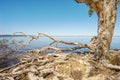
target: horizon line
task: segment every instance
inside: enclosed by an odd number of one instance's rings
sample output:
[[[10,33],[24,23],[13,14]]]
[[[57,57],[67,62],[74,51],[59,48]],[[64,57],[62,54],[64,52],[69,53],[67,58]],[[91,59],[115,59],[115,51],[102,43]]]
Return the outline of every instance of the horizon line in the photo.
[[[98,36],[96,35],[50,35],[48,36],[59,37],[67,37],[80,36]],[[0,36],[24,36],[26,35],[22,35],[18,34],[16,35],[8,34],[3,34],[1,35],[0,33]],[[113,35],[113,37],[120,37],[120,35]],[[32,35],[30,36],[34,36],[36,35]],[[43,35],[43,37],[44,37],[44,36]]]

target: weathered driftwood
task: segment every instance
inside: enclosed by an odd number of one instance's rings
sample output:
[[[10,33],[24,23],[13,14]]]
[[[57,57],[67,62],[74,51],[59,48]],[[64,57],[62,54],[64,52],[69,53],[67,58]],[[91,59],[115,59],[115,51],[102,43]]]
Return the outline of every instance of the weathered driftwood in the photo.
[[[38,35],[36,36],[27,35],[23,33],[19,32],[16,33],[20,33],[23,34],[27,37],[30,38],[29,44],[32,40],[37,39],[41,36],[45,36],[49,38],[54,41],[48,46],[37,50],[31,50],[27,52],[30,53],[36,53],[38,54],[26,55],[26,57],[20,59],[20,62],[10,67],[3,69],[0,70],[0,79],[11,80],[23,79],[24,78],[27,80],[27,79],[32,80],[38,79],[39,80],[47,80],[48,78],[51,80],[57,79],[70,80],[75,80],[79,79],[84,80],[92,80],[92,77],[93,77],[97,74],[94,73],[101,74],[103,73],[94,71],[97,69],[100,71],[101,69],[103,70],[110,69],[111,72],[113,72],[113,70],[117,70],[118,72],[114,72],[117,74],[120,71],[120,67],[119,66],[120,62],[119,61],[120,59],[119,55],[120,51],[110,51],[111,54],[109,55],[112,55],[112,59],[109,61],[105,60],[93,61],[95,60],[93,56],[93,54],[85,54],[84,56],[80,55],[62,54],[54,54],[42,55],[43,52],[48,50],[52,50],[56,51],[53,53],[62,53],[68,51],[70,51],[83,48],[88,48],[91,52],[95,52],[96,43],[97,41],[97,37],[92,38],[90,43],[89,44],[85,44],[72,42],[67,42],[60,40],[55,39],[52,37],[46,34],[42,33],[38,33]],[[56,43],[60,43],[68,45],[73,45],[76,47],[66,49],[62,49],[52,45]],[[102,76],[104,80],[107,78],[108,78],[108,74],[106,74],[106,78],[104,78],[104,75],[98,75],[98,76],[100,80],[100,76]],[[117,79],[114,75],[113,77],[116,79]],[[16,34],[15,32],[14,35]],[[95,79],[97,80],[96,77]],[[115,79],[110,79],[113,80]],[[115,61],[115,65],[114,63]],[[114,54],[115,53],[117,54]],[[92,73],[92,76],[91,75]]]
[[[97,45],[96,46],[97,41],[97,37],[96,36],[92,38],[89,44],[85,44],[73,42],[68,42],[60,40],[58,40],[44,33],[38,33],[37,36],[26,35],[25,33],[21,32],[17,32],[12,35],[15,35],[17,33],[24,34],[25,36],[30,38],[29,44],[32,40],[36,39],[37,40],[40,36],[44,36],[49,38],[49,39],[53,40],[52,44],[51,42],[50,45],[39,50],[31,50],[28,52],[38,53],[36,54],[41,53],[48,50],[54,50],[55,52],[53,53],[59,53],[68,51],[72,51],[78,49],[87,48],[91,51],[89,52],[94,52],[95,53]],[[57,47],[55,47],[51,45],[56,43],[60,43],[68,45],[74,45],[75,47],[70,48],[66,49],[62,49]],[[116,65],[115,67],[114,65],[112,66],[111,67],[112,69],[113,67],[116,69]],[[99,54],[99,56],[102,56],[102,54]]]
[[[102,64],[107,68],[114,70],[120,70],[120,66],[114,65],[106,61],[103,61]]]
[[[116,68],[117,71],[111,70],[111,68],[106,68],[106,65],[105,65],[100,62],[95,61],[93,62],[95,63],[91,62],[91,58],[93,58],[93,54],[78,54],[74,53],[70,54],[49,54],[45,55],[37,54],[33,54],[35,55],[34,57],[32,53],[28,53],[31,54],[29,58],[27,54],[26,56],[28,57],[25,57],[18,63],[10,67],[3,69],[0,70],[0,80],[6,80],[4,79],[11,80],[17,80],[21,79],[26,80],[37,80],[35,79],[42,80],[61,80],[59,79],[68,80],[90,80],[94,79],[99,80],[102,76],[103,80],[110,78],[108,77],[111,76],[112,76],[110,80],[114,80],[120,77],[118,76],[119,70],[120,69]],[[115,75],[112,74],[114,73]]]
[[[47,37],[53,41],[53,42],[49,44],[49,46],[42,48],[40,52],[43,51],[48,50],[52,50],[50,49],[57,51],[63,52],[68,51],[72,51],[78,49],[87,48],[92,52],[96,51],[95,50],[95,48],[96,44],[95,46],[97,37],[93,37],[91,40],[90,44],[85,44],[74,42],[67,42],[62,40],[58,40],[44,33],[38,33],[36,37],[35,35],[33,36],[24,34],[26,33],[21,32],[17,32],[12,34],[14,35],[20,33],[18,34],[22,34],[27,37],[31,39],[30,40],[28,43],[29,44],[32,42],[30,41],[36,40],[40,37],[43,36]],[[51,46],[56,43],[60,43],[68,45],[73,45],[76,47],[65,49],[63,49],[63,50],[59,48]]]
[[[26,59],[26,61],[24,61],[12,66],[13,67],[10,67],[0,70],[0,79],[3,79],[4,78],[9,80],[13,78],[14,79],[12,80],[16,80],[14,78],[17,77],[22,74],[27,73],[28,73],[27,75],[30,80],[35,80],[36,78],[40,79],[38,78],[47,78],[45,77],[51,74],[53,75],[53,73],[55,77],[55,75],[60,76],[68,77],[66,76],[61,74],[57,72],[55,72],[55,68],[53,67],[57,66],[57,65],[62,63],[63,64],[67,62],[63,61],[65,62],[61,61],[61,59],[65,60],[64,59],[68,60],[65,58],[65,54],[64,56],[62,55],[47,55],[44,57],[43,55],[42,58],[37,57],[33,59],[34,58],[30,59]],[[39,74],[39,76],[35,76],[35,73]],[[29,76],[31,75],[34,77]],[[53,78],[55,78],[54,76]]]

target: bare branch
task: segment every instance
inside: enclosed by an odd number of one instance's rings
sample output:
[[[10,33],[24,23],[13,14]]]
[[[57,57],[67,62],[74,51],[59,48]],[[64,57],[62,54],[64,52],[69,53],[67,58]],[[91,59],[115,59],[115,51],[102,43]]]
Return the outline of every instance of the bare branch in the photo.
[[[84,3],[89,6],[90,9],[97,12],[98,14],[100,10],[100,6],[97,5],[101,5],[100,0],[74,0],[78,3]]]
[[[39,50],[29,50],[30,53],[34,53],[38,54],[48,50],[54,50],[56,54],[57,53],[60,53],[61,51],[61,49],[56,47],[50,46],[46,46],[48,47],[44,47]]]
[[[52,50],[56,50],[54,51],[59,52],[72,51],[77,49],[86,48],[91,49],[90,46],[89,44],[89,46],[86,44],[79,43],[73,42],[67,42],[60,40],[58,40],[44,33],[38,33],[38,36],[37,34],[36,38],[33,39],[37,39],[41,36],[44,36],[49,38],[49,39],[53,40],[53,42],[49,44],[51,45],[56,43],[60,43],[68,45],[75,45],[75,47],[66,49],[62,49],[50,46],[48,46],[44,48],[40,49],[40,53],[41,51]]]
[[[10,37],[12,38],[14,35],[18,34],[20,34],[26,37],[29,37],[29,35],[24,34],[26,33],[20,32],[17,32],[13,33],[14,34]]]
[[[60,40],[58,40],[44,33],[38,33],[37,37],[36,38],[37,40],[40,36],[44,36],[47,37],[52,40],[54,41],[49,45],[55,44],[53,43],[61,43],[69,45],[77,45],[79,43],[71,42],[67,42]]]
[[[84,3],[88,0],[74,0],[78,3]]]
[[[114,65],[107,62],[102,62],[103,65],[107,68],[114,70],[120,70],[120,66]]]
[[[62,52],[71,51],[84,48],[88,48],[89,50],[93,52],[94,51],[95,51],[93,48],[93,47],[96,42],[94,41],[96,41],[96,37],[93,39],[92,40],[90,43],[91,44],[85,44],[73,42],[67,42],[62,40],[58,40],[44,33],[38,33],[36,37],[35,35],[33,36],[24,34],[26,33],[21,32],[15,32],[17,33],[13,33],[13,35],[18,34],[18,33],[21,34],[25,35],[26,37],[30,38],[30,40],[28,44],[28,45],[32,42],[30,41],[36,40],[40,37],[43,36],[47,37],[53,41],[53,42],[49,44],[50,45],[39,50],[33,51],[35,50],[31,50],[31,52],[38,53],[49,50],[54,50],[56,52]],[[56,47],[50,46],[56,43],[59,43],[69,45],[73,45],[76,46],[71,48],[65,49],[61,49]]]
[[[84,48],[88,48],[88,49],[90,48],[86,45],[88,44],[79,44],[75,46],[75,47],[62,50],[60,51],[64,52],[67,51],[71,51]]]
[[[98,2],[100,0],[74,0],[78,3],[91,3]]]

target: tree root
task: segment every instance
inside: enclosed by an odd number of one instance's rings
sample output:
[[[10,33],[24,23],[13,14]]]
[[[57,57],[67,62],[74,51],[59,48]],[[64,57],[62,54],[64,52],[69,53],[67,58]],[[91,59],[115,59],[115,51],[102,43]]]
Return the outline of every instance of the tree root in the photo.
[[[120,66],[114,65],[110,63],[107,62],[109,61],[103,61],[102,63],[104,67],[108,68],[112,70],[119,70],[120,72]]]
[[[81,56],[77,54],[49,54],[45,55],[39,55],[27,57],[22,61],[10,67],[3,69],[0,70],[0,79],[4,79],[2,78],[9,80],[17,80],[16,77],[19,79],[23,76],[23,77],[27,76],[29,78],[28,80],[40,79],[47,80],[47,77],[50,80],[56,79],[71,80],[75,80],[79,79],[84,80],[91,80],[93,79],[99,77],[99,79],[95,79],[95,80],[99,80],[100,78],[100,76],[104,77],[104,74],[100,73],[102,72],[99,72],[102,68],[103,71],[109,68],[110,70],[114,72],[113,70],[117,70],[120,68],[116,67],[118,68],[112,67],[111,69],[111,65],[110,67],[107,66],[106,68],[106,64],[104,67],[103,63],[106,63],[106,61],[100,62],[99,63],[94,65],[95,64],[90,63],[89,61],[93,55],[91,54],[87,54],[83,56],[81,55]],[[91,72],[97,72],[95,69],[95,66],[97,66],[99,71],[98,71],[97,77],[94,76],[96,75],[91,76]],[[109,76],[107,73],[106,76]],[[108,78],[103,79],[105,80]],[[92,79],[90,79],[91,77]],[[111,80],[113,80],[112,78]],[[99,66],[100,65],[102,66]]]
[[[29,79],[37,78],[36,79],[40,78],[41,80],[48,77],[48,74],[50,78],[50,75],[54,76],[53,79],[57,79],[59,80],[59,77],[63,77],[61,78],[64,80],[63,78],[67,78],[67,80],[75,80],[71,77],[71,73],[69,76],[58,72],[58,70],[54,70],[62,66],[63,66],[61,70],[60,71],[65,68],[66,69],[73,69],[73,67],[72,68],[66,64],[68,64],[74,66],[76,70],[77,68],[78,68],[78,65],[81,69],[78,70],[84,69],[81,71],[77,72],[74,70],[69,71],[72,73],[72,76],[74,72],[75,74],[73,75],[79,78],[79,76],[75,73],[80,73],[82,76],[81,80],[87,80],[89,78],[89,74],[90,76],[92,70],[94,70],[94,64],[89,63],[89,60],[91,60],[90,55],[85,58],[86,59],[80,60],[83,58],[79,58],[77,61],[77,57],[73,59],[73,55],[72,58],[71,58],[64,54],[64,57],[62,54],[53,54],[51,55],[49,54],[45,56],[41,56],[39,55],[34,57],[32,56],[28,57],[24,59],[20,59],[21,62],[20,62],[16,64],[11,67],[10,67],[3,69],[0,70],[0,79],[4,79],[2,77],[9,80],[11,79],[12,80],[12,78],[17,76],[17,77],[22,74],[27,73]],[[53,41],[53,42],[48,45],[50,46],[47,46],[38,50],[30,50],[27,52],[31,53],[35,53],[39,54],[45,52],[43,51],[53,50],[54,52],[55,53],[61,53],[69,51],[71,51],[84,48],[88,48],[91,52],[95,52],[97,40],[97,37],[94,37],[92,38],[90,43],[89,44],[85,44],[72,42],[68,42],[60,40],[58,40],[44,33],[38,33],[37,36],[35,36],[27,35],[21,32],[17,32],[12,35],[18,34],[22,34],[31,39],[30,40],[28,43],[29,44],[32,42],[30,41],[37,40],[39,37],[43,36],[47,37]],[[108,68],[112,70],[116,70],[120,71],[120,66],[115,65],[108,63],[110,62],[105,61],[101,61],[101,63],[99,62],[96,64],[97,66],[102,64],[102,67]],[[56,46],[53,46],[53,44],[57,44],[59,43],[69,45],[74,45],[74,47],[65,49],[62,49]],[[68,71],[63,70],[64,73],[68,73]],[[71,63],[72,61],[74,62],[75,60],[75,64]],[[80,63],[78,64],[76,66],[76,63]],[[89,59],[86,58],[90,57],[89,58]],[[86,69],[83,68],[85,67]],[[65,63],[65,67],[64,65]],[[31,77],[32,75],[33,77]]]

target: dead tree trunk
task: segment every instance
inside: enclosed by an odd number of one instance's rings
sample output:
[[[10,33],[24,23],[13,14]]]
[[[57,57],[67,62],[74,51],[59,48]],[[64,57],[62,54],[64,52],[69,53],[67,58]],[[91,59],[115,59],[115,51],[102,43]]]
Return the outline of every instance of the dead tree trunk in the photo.
[[[83,3],[87,3],[85,4],[89,5],[89,7],[95,10],[98,16],[98,30],[97,41],[96,45],[97,45],[95,49],[97,54],[97,57],[98,59],[102,57],[103,56],[105,56],[105,58],[109,59],[110,57],[109,51],[111,42],[112,40],[113,33],[114,31],[114,27],[116,22],[117,8],[118,0],[75,0],[78,2]]]
[[[109,51],[110,47],[110,46],[112,39],[113,34],[116,20],[117,12],[117,0],[108,0],[104,1],[103,3],[103,1],[98,4],[102,7],[100,7],[100,11],[98,13],[97,11],[98,17],[98,33],[97,37],[98,37],[97,43],[97,47],[96,52],[98,54],[98,58],[102,57],[100,56],[105,56],[105,58],[109,59],[110,57]]]

